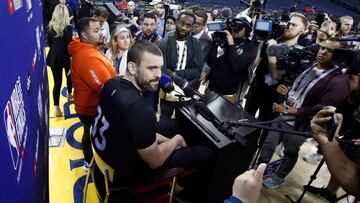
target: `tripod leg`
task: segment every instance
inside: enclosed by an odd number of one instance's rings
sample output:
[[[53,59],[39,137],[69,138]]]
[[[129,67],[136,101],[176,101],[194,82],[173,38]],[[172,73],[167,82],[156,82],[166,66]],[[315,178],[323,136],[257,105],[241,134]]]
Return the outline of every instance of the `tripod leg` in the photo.
[[[320,169],[325,161],[324,158],[320,161],[320,162],[313,174],[310,177],[310,179],[307,185],[304,186],[304,189],[302,193],[298,199],[297,200],[297,201],[292,200],[290,196],[288,195],[284,195],[288,198],[289,198],[292,203],[301,203],[302,200],[304,196],[308,189],[308,188],[311,184],[316,178],[316,176],[318,173]]]
[[[257,161],[260,155],[260,154],[262,147],[263,144],[266,136],[264,136],[264,130],[263,130],[261,131],[260,132],[260,133],[258,141],[258,148],[252,162],[251,167],[252,168],[254,168]]]

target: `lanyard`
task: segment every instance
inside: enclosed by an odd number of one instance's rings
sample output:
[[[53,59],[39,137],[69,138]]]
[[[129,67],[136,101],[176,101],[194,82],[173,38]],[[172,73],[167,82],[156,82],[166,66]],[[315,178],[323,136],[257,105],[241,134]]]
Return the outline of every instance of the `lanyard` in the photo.
[[[299,95],[301,97],[304,93],[310,84],[312,82],[320,77],[324,74],[325,74],[330,70],[332,69],[327,69],[325,70],[319,74],[315,75],[315,77],[309,80],[308,81],[306,84],[301,87],[302,89]],[[299,81],[296,85],[295,87],[294,85],[294,90],[292,91],[297,92],[301,85],[302,81],[303,80],[311,73],[314,68],[313,66],[311,69],[304,74],[302,76]]]

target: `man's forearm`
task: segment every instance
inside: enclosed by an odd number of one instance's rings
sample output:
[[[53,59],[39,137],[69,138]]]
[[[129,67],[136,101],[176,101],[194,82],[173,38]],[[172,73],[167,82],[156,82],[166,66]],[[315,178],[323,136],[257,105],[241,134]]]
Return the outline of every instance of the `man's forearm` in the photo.
[[[356,165],[352,161],[348,159],[340,148],[337,142],[333,141],[334,142],[329,142],[324,144],[320,144],[320,148],[332,177],[338,182],[345,191],[360,198],[360,186],[359,182],[360,182],[359,170]]]
[[[160,167],[168,158],[174,151],[178,146],[178,143],[175,137],[171,139],[158,145],[159,152],[158,155],[159,164],[161,164],[157,167]]]

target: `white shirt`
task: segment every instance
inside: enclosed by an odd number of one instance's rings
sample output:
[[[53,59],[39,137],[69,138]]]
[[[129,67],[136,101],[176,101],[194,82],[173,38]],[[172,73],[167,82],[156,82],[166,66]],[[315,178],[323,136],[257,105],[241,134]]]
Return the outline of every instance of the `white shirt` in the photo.
[[[186,51],[187,48],[185,48],[185,39],[184,41],[180,41],[176,40],[177,45],[179,46],[178,57],[177,70],[181,70],[185,69],[186,65],[187,56],[187,52],[184,53],[184,49]]]

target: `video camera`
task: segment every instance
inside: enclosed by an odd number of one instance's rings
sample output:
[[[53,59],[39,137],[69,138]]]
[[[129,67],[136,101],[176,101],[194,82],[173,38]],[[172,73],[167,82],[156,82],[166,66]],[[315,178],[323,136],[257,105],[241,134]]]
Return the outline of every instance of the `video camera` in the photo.
[[[340,49],[335,49],[334,51],[333,58],[333,62],[334,64],[339,66],[339,67],[347,69],[347,73],[352,74],[356,74],[360,73],[360,50],[356,50]]]
[[[316,54],[309,50],[309,47],[304,47],[299,45],[295,45],[290,47],[285,44],[279,44],[277,45],[272,45],[267,48],[267,52],[268,56],[276,56],[277,58],[276,68],[279,70],[284,70],[285,72],[284,78],[282,79],[281,84],[288,86],[292,86],[292,85],[297,77],[299,75],[312,64],[315,58]],[[279,95],[278,100],[277,98],[277,103],[282,103],[284,100],[284,95]]]
[[[265,17],[261,19],[257,19],[255,23],[255,32],[254,32],[256,39],[260,41],[264,41],[268,39],[276,39],[280,38],[283,34],[284,30],[289,28],[289,24],[288,21],[290,20],[288,15],[289,14],[285,13],[278,18],[269,17]]]
[[[237,32],[245,28],[245,33],[248,34],[251,32],[251,22],[244,17],[239,17],[241,18],[236,18],[230,19],[225,22],[219,21],[216,23],[208,24],[209,31],[210,30],[214,30],[215,26],[217,29],[211,35],[213,40],[215,44],[223,48],[225,48],[227,44],[227,34],[223,31],[225,30],[229,31],[231,33],[232,31]]]

